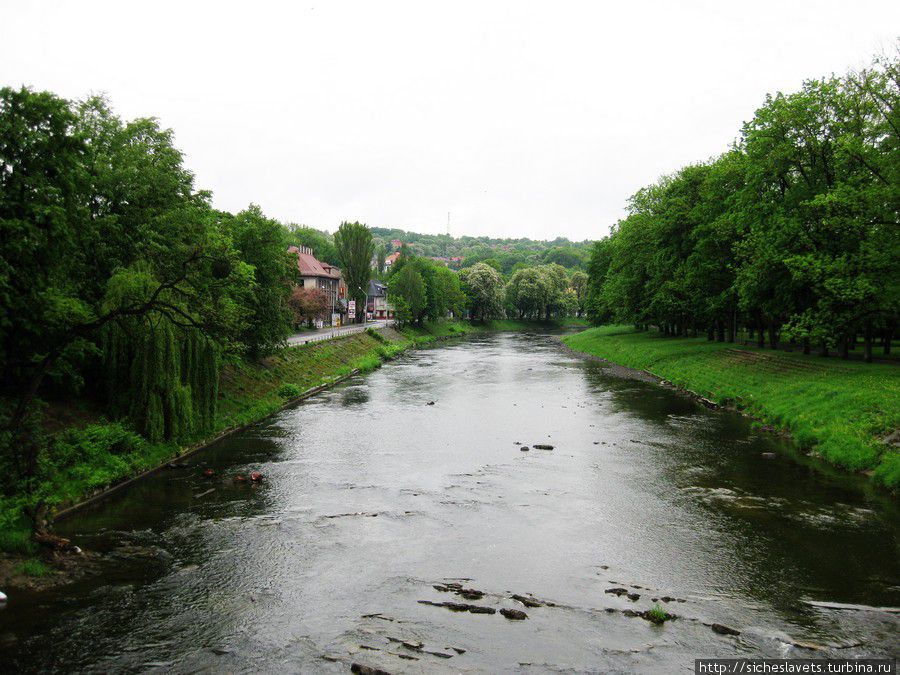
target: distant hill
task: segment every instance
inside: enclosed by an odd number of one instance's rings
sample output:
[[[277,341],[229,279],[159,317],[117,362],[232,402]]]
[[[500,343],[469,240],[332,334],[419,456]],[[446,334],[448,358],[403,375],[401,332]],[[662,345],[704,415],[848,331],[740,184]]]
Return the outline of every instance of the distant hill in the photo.
[[[577,242],[561,237],[551,240],[542,240],[461,236],[456,238],[445,234],[425,234],[390,228],[370,227],[377,244],[384,246],[388,254],[399,248],[398,243],[406,244],[415,255],[437,258],[462,258],[452,263],[452,267],[466,267],[485,260],[495,259],[505,274],[509,274],[518,266],[528,266],[540,264],[557,263],[569,269],[580,269],[586,265],[592,241],[588,240]]]

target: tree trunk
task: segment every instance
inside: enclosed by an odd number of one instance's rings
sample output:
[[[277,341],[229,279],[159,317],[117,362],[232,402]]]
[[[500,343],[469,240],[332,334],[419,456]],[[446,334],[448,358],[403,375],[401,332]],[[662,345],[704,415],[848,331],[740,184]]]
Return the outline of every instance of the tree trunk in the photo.
[[[872,362],[872,329],[871,322],[867,321],[865,326],[864,343],[864,360],[867,364]]]
[[[829,355],[829,350],[827,344],[827,342],[823,340],[820,346],[819,355],[823,357],[828,357]]]
[[[765,348],[765,333],[763,325],[760,323],[757,330],[757,344],[758,348]]]
[[[843,336],[840,342],[840,358],[845,360],[849,358],[849,337]]]
[[[778,345],[778,335],[775,322],[771,321],[769,325],[768,331],[769,339],[769,344],[771,349],[777,349]]]
[[[805,355],[809,355],[810,353],[810,341],[808,337],[803,339],[803,354]]]
[[[724,326],[721,319],[716,319],[716,342],[724,342],[725,340]]]
[[[895,328],[893,324],[892,324],[886,329],[885,334],[883,352],[885,356],[889,356],[891,353],[891,345]]]
[[[713,326],[708,326],[707,331],[707,341],[713,341],[715,338],[715,331]]]

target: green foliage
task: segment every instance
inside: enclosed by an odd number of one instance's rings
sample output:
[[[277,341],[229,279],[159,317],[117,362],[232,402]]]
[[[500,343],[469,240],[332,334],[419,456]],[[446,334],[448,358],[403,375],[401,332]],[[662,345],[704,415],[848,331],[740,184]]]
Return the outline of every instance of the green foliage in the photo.
[[[814,450],[830,463],[855,471],[874,469],[877,480],[894,489],[900,488],[900,464],[897,453],[880,440],[900,426],[900,374],[894,364],[816,361],[814,365],[800,353],[769,353],[746,347],[739,349],[727,344],[694,338],[667,338],[657,333],[641,332],[622,326],[604,326],[563,338],[570,347],[629,367],[647,371],[717,402],[729,401],[757,419],[789,431],[802,447]]]
[[[52,573],[52,569],[37,558],[31,558],[23,561],[17,565],[15,569],[16,573],[25,575],[31,577],[45,577]]]
[[[647,615],[652,623],[663,624],[669,617],[669,616],[659,603],[655,603],[652,608],[648,610]]]
[[[302,389],[296,384],[286,382],[280,386],[277,392],[279,396],[285,399],[293,399],[299,397],[302,393]]]
[[[371,262],[375,248],[370,230],[364,225],[357,222],[351,223],[343,221],[334,236],[334,240],[349,296],[356,301],[358,322],[364,322],[366,313],[365,309],[369,283],[371,276]]]
[[[689,166],[637,192],[631,199],[628,217],[617,224],[610,236],[593,246],[585,304],[595,323],[616,322],[658,327],[667,334],[706,332],[710,339],[734,341],[737,330],[747,328],[774,347],[783,339],[808,349],[840,347],[844,355],[859,334],[865,338],[867,361],[877,337],[888,350],[900,313],[900,58],[878,60],[871,68],[845,76],[806,81],[799,92],[769,96],[743,128],[740,140],[731,151],[708,163]]]
[[[421,319],[427,308],[428,297],[426,291],[426,285],[418,266],[414,264],[405,264],[399,271],[392,274],[389,286],[389,294],[395,306],[395,314],[399,322],[404,323],[413,320],[421,323]]]
[[[384,343],[388,342],[387,338],[378,331],[373,328],[367,328],[366,333],[379,342]]]
[[[299,247],[304,246],[310,248],[317,259],[335,266],[340,266],[340,259],[332,236],[325,232],[305,226],[288,224],[289,242]]]
[[[244,304],[250,317],[240,333],[239,339],[253,355],[266,352],[283,343],[290,333],[293,318],[288,305],[291,292],[291,284],[297,277],[296,259],[287,251],[288,241],[284,227],[277,221],[265,217],[257,205],[252,206],[233,217],[224,217],[223,221],[243,262],[252,272],[252,281],[245,290]]]
[[[254,207],[236,216],[212,210],[208,193],[196,190],[171,133],[152,119],[120,120],[99,96],[76,104],[45,92],[0,88],[0,257],[0,468],[14,470],[17,481],[3,483],[4,491],[32,515],[46,506],[40,467],[57,464],[42,436],[40,397],[64,400],[76,396],[93,402],[110,417],[126,420],[150,441],[196,438],[212,426],[217,398],[219,353],[248,349],[259,353],[281,342],[291,326],[285,303],[296,268],[287,254],[287,230]]]
[[[484,321],[503,316],[504,312],[504,290],[503,281],[499,273],[491,267],[483,263],[479,263],[460,272],[461,288],[467,299],[467,307],[471,314],[472,319]]]
[[[520,239],[479,237],[452,237],[445,234],[435,235],[423,234],[401,230],[375,227],[371,229],[376,241],[387,248],[392,240],[399,239],[409,248],[410,255],[428,258],[443,258],[453,269],[471,267],[480,262],[484,262],[506,276],[512,274],[518,266],[532,266],[540,264],[558,263],[569,269],[580,269],[584,264],[591,241],[572,242],[565,238],[559,237],[551,241],[540,241],[524,238]],[[450,260],[452,258],[463,258],[462,262]]]

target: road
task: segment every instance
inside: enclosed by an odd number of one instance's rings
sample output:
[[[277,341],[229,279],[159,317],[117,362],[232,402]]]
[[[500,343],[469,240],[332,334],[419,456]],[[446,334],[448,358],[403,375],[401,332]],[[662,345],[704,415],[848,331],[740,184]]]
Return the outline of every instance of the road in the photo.
[[[287,343],[290,347],[316,341],[326,340],[345,336],[363,331],[369,328],[373,328],[378,329],[393,325],[393,320],[374,320],[369,321],[365,324],[354,324],[337,328],[327,327],[313,331],[306,331],[292,335],[288,338]]]

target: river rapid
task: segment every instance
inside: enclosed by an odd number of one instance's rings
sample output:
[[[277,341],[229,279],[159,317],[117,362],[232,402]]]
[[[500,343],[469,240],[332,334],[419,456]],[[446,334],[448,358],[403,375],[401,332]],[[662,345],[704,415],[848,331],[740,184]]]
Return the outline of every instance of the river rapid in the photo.
[[[11,672],[347,672],[353,662],[397,672],[692,672],[695,657],[814,657],[900,656],[900,570],[898,505],[860,479],[818,471],[781,439],[759,431],[735,413],[711,411],[661,386],[611,375],[604,365],[568,354],[554,335],[500,333],[415,351],[227,439],[170,470],[164,471],[59,524],[60,533],[99,555],[100,573],[51,591],[18,594],[0,614],[0,663]],[[526,619],[449,609],[446,602],[526,612]],[[678,618],[656,625],[638,615],[655,605]],[[233,475],[262,471],[262,484],[234,483]],[[739,631],[739,636],[716,633],[713,622]]]

